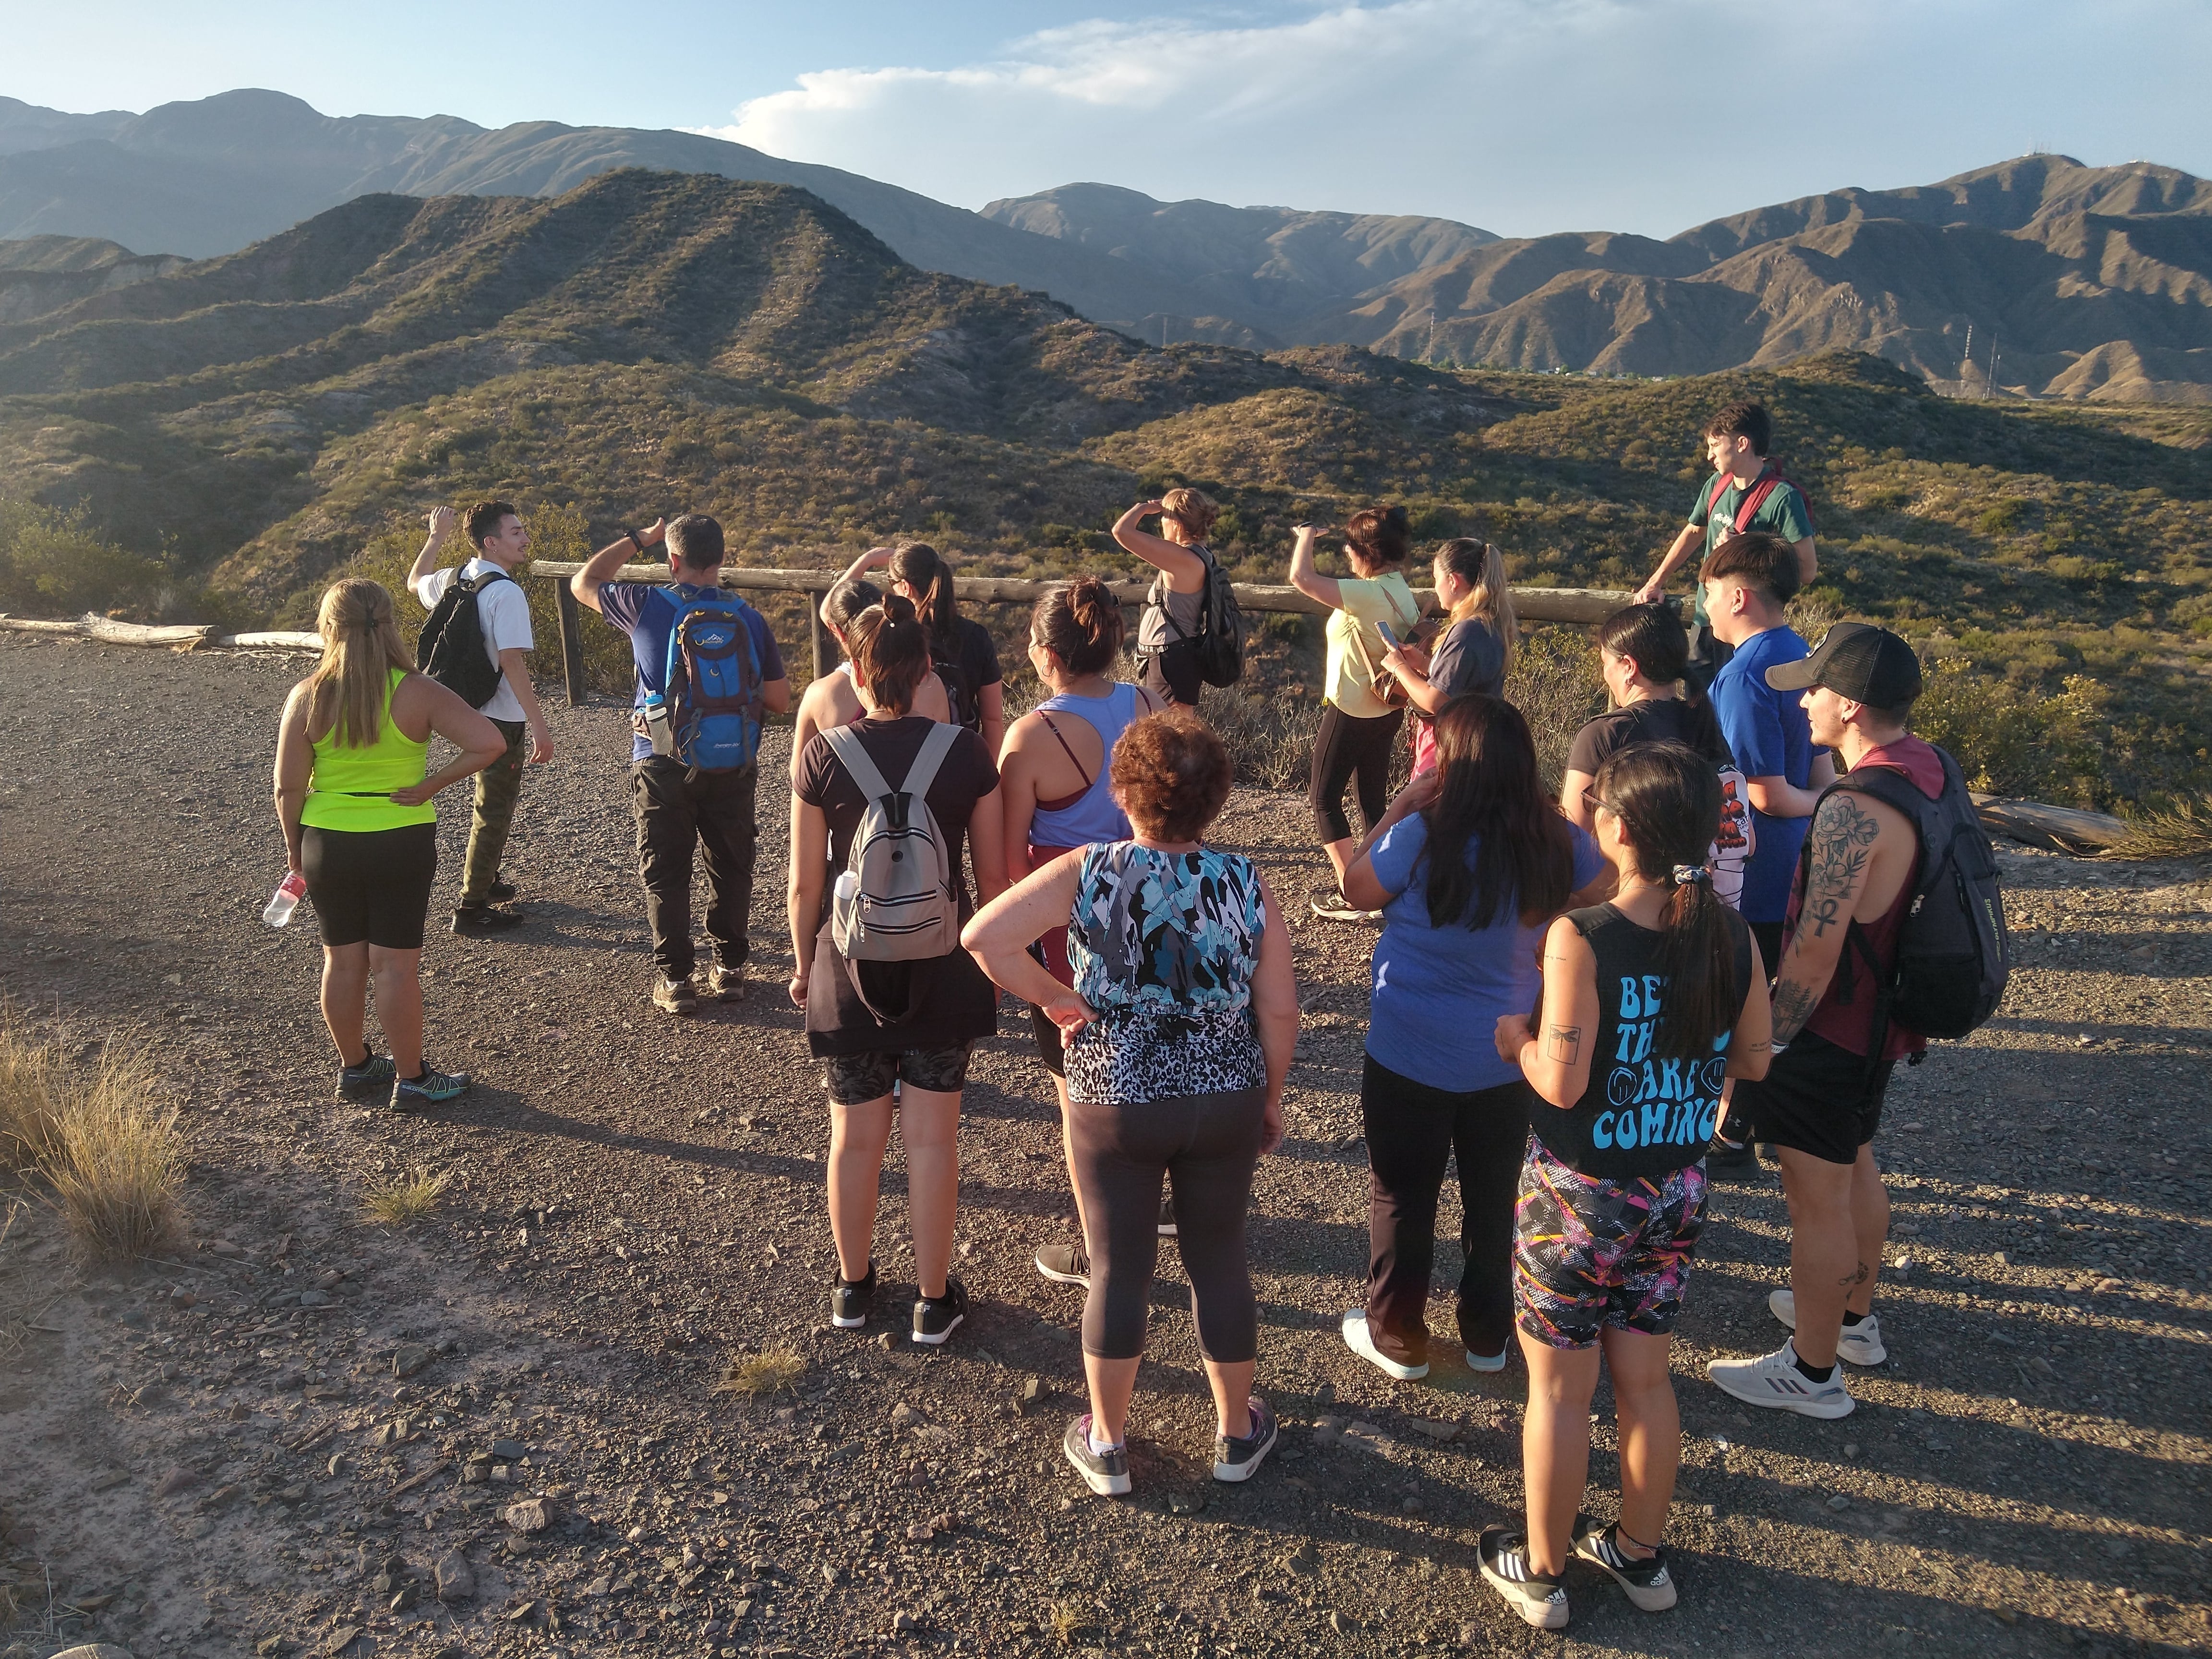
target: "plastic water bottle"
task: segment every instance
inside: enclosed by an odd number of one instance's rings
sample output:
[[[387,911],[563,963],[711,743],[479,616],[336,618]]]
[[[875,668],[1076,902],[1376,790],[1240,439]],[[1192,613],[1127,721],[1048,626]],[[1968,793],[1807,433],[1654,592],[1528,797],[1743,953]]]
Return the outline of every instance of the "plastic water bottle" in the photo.
[[[286,927],[292,918],[299,901],[307,890],[305,877],[298,872],[291,871],[276,888],[264,913],[264,920],[270,927],[279,928]]]

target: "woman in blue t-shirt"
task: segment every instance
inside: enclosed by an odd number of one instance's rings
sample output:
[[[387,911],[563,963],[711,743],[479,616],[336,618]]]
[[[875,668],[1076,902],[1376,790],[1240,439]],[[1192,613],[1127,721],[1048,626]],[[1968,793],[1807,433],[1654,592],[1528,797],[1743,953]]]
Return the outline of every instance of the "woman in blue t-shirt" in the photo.
[[[1680,1455],[1680,1423],[1669,1375],[1668,1350],[1703,1216],[1705,1149],[1718,1114],[1723,1077],[1761,1078],[1768,1067],[1771,1020],[1764,969],[1747,924],[1713,893],[1706,861],[1723,805],[1721,782],[1708,760],[1678,743],[1646,743],[1622,748],[1599,766],[1591,795],[1598,842],[1620,878],[1613,901],[1559,918],[1545,939],[1541,1017],[1515,1011],[1497,1022],[1495,1046],[1541,1097],[1520,1177],[1513,1263],[1521,1344],[1530,1374],[1522,1439],[1527,1531],[1486,1528],[1478,1550],[1485,1580],[1532,1626],[1555,1630],[1569,1622],[1562,1573],[1571,1553],[1601,1567],[1643,1611],[1672,1607],[1677,1596],[1661,1544]],[[1578,1516],[1588,1474],[1589,1417],[1601,1359],[1611,1373],[1620,1444],[1621,1504],[1615,1524]]]
[[[1540,785],[1533,740],[1522,714],[1501,699],[1476,695],[1447,704],[1435,721],[1438,767],[1403,790],[1345,876],[1346,896],[1385,917],[1376,949],[1361,1103],[1370,1166],[1370,1263],[1366,1304],[1343,1316],[1342,1336],[1351,1348],[1395,1379],[1417,1379],[1427,1372],[1425,1310],[1433,1259],[1436,1212],[1447,1165],[1456,1149],[1464,1214],[1457,1322],[1469,1365],[1489,1372],[1503,1368],[1513,1325],[1510,1275],[1514,1185],[1529,1121],[1529,1096],[1516,1067],[1498,1058],[1491,1036],[1500,1014],[1532,1009],[1539,984],[1537,947],[1544,927],[1607,869],[1593,839],[1561,817]]]

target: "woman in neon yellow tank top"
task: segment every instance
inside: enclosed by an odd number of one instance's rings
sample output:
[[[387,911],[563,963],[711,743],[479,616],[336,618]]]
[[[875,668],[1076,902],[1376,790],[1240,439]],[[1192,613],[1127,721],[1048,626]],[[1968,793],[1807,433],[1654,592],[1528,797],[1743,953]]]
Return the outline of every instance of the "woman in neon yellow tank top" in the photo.
[[[275,768],[275,799],[292,872],[304,877],[325,942],[321,1009],[341,1061],[338,1096],[388,1087],[394,1109],[414,1109],[455,1097],[469,1085],[466,1075],[438,1073],[423,1059],[419,961],[436,857],[434,798],[443,788],[481,771],[505,752],[505,739],[492,722],[447,688],[417,672],[396,627],[391,595],[378,583],[357,579],[337,582],[325,592],[317,620],[325,653],[317,671],[295,686],[282,714]],[[367,992],[372,977],[390,1057],[374,1055],[364,1039]],[[434,731],[462,751],[438,774],[426,776],[428,740]]]

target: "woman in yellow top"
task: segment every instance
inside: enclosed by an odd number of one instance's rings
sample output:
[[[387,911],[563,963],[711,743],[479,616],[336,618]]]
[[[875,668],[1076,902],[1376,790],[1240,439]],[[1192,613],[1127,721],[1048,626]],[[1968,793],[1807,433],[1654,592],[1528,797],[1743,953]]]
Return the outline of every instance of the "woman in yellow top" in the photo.
[[[507,746],[498,727],[446,687],[418,672],[397,629],[390,593],[374,580],[340,580],[325,592],[317,619],[324,654],[316,671],[293,688],[281,718],[275,767],[275,799],[292,872],[305,878],[324,940],[321,1010],[340,1058],[339,1097],[388,1084],[392,1109],[413,1110],[454,1097],[470,1085],[466,1075],[439,1073],[423,1060],[419,960],[436,859],[434,795],[499,760]],[[374,1055],[364,1039],[366,994],[372,976],[390,1057]],[[462,752],[439,773],[426,776],[428,739],[434,731]]]
[[[1357,848],[1342,801],[1347,782],[1356,782],[1363,819],[1371,830],[1385,810],[1393,748],[1403,719],[1402,694],[1389,702],[1375,690],[1376,681],[1396,688],[1383,660],[1395,643],[1407,640],[1419,619],[1419,605],[1401,569],[1412,545],[1410,523],[1402,506],[1368,507],[1352,516],[1344,530],[1345,549],[1355,578],[1340,579],[1318,574],[1313,558],[1320,528],[1310,524],[1297,526],[1287,580],[1302,592],[1329,607],[1324,704],[1314,744],[1309,799],[1335,878],[1334,887],[1311,901],[1316,915],[1341,918],[1363,915],[1342,897],[1341,883]]]

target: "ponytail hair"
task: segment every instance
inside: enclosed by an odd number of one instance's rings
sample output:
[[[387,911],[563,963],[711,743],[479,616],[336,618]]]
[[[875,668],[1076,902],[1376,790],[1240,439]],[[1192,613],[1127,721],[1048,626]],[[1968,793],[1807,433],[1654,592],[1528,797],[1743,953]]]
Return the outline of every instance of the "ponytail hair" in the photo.
[[[897,549],[890,562],[887,573],[895,580],[907,586],[914,596],[913,604],[938,653],[950,654],[957,649],[958,613],[951,569],[937,550],[926,544],[912,543]]]
[[[1670,888],[1658,923],[1663,938],[1657,967],[1668,981],[1653,1052],[1664,1058],[1708,1059],[1719,1038],[1735,1026],[1747,988],[1736,984],[1737,943],[1728,906],[1713,891],[1706,861],[1720,823],[1723,787],[1711,763],[1680,743],[1639,743],[1619,750],[1601,765],[1594,784],[1596,796],[1618,818],[1640,878]]]
[[[1212,501],[1200,490],[1185,486],[1169,489],[1160,499],[1164,513],[1181,524],[1188,533],[1201,544],[1207,540],[1220,510]]]
[[[823,620],[848,639],[849,657],[849,635],[855,619],[865,611],[882,602],[882,591],[873,583],[860,577],[842,578],[825,595],[822,606]]]
[[[1688,631],[1671,604],[1656,602],[1624,607],[1609,616],[1596,629],[1596,642],[1604,650],[1633,662],[1641,678],[1661,685],[1681,680],[1687,669],[1689,648]],[[1682,698],[1692,718],[1690,746],[1713,765],[1727,763],[1731,754],[1708,697]]]
[[[1449,620],[1454,624],[1470,620],[1484,621],[1501,647],[1500,677],[1509,672],[1517,637],[1517,619],[1506,577],[1502,554],[1493,544],[1468,538],[1455,538],[1442,544],[1436,556],[1455,577],[1470,585],[1471,592],[1451,609]]]
[[[1346,522],[1344,536],[1350,548],[1370,564],[1401,564],[1412,548],[1413,538],[1409,515],[1401,505],[1369,507],[1352,515]]]
[[[928,632],[920,621],[915,606],[902,596],[890,593],[853,618],[848,638],[850,659],[856,684],[880,707],[903,716],[910,713],[921,679],[932,671]]]
[[[414,658],[398,630],[392,599],[387,590],[374,580],[353,577],[333,583],[322,596],[316,623],[323,649],[322,659],[308,678],[308,734],[311,738],[330,734],[341,747],[366,747],[377,743],[392,669],[412,672]]]
[[[1121,605],[1102,578],[1088,574],[1052,590],[1038,601],[1032,616],[1032,630],[1038,641],[1054,653],[1072,675],[1088,676],[1103,672],[1121,652],[1126,623]]]

